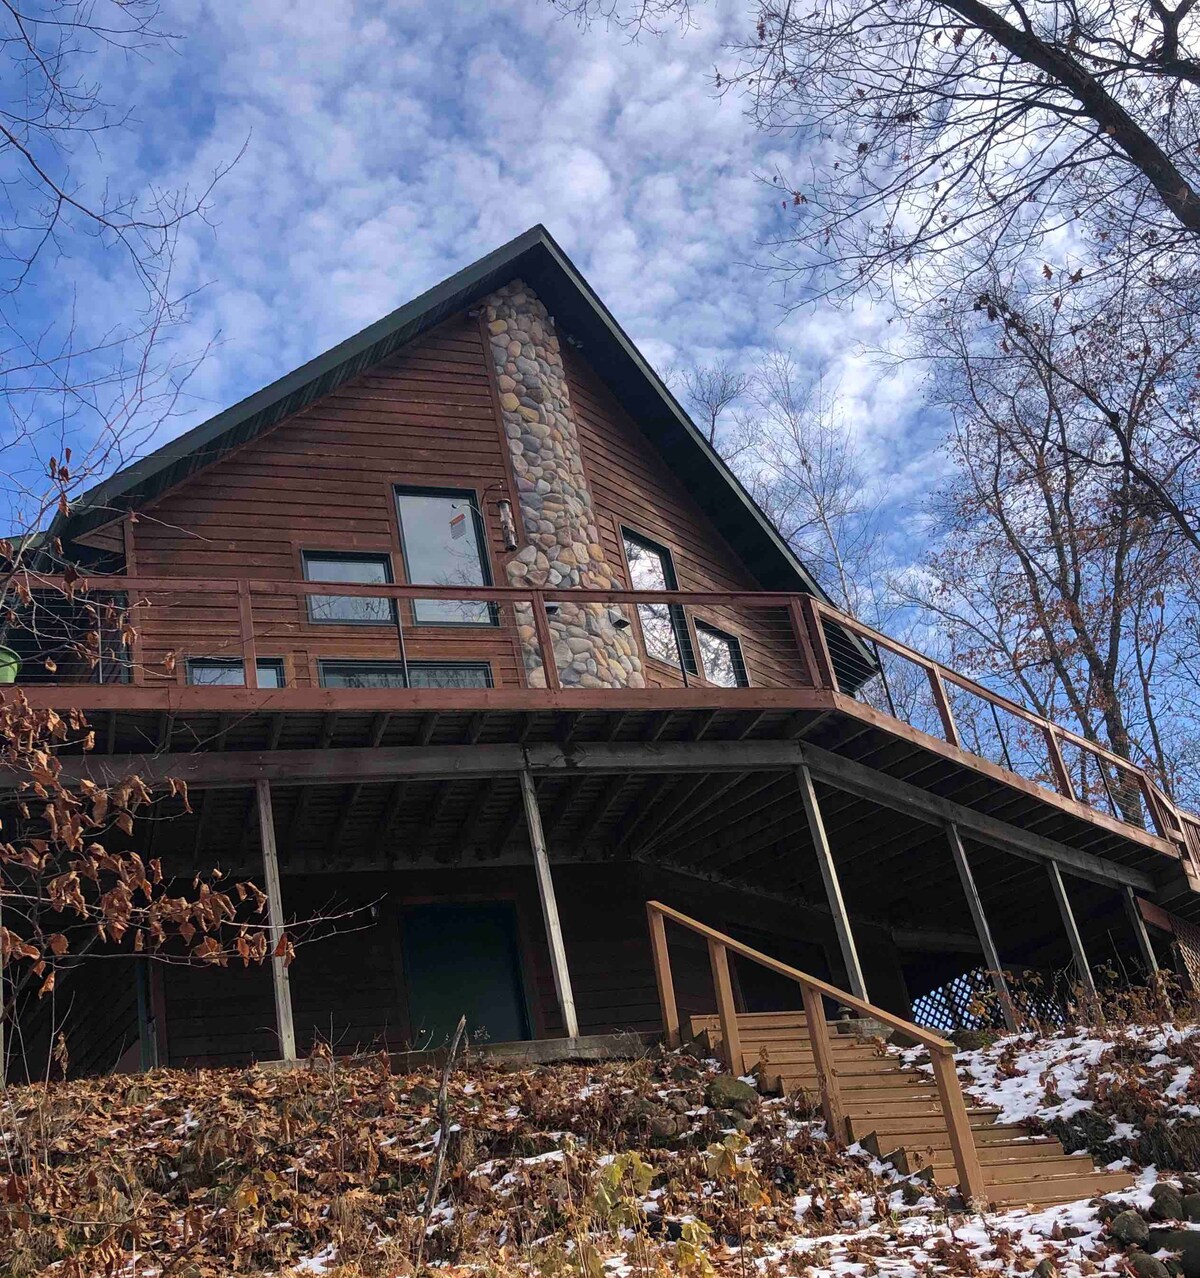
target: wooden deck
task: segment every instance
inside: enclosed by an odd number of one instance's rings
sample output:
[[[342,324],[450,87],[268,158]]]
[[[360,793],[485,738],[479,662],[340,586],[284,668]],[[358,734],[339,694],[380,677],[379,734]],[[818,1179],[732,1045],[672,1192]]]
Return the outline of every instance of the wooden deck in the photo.
[[[519,777],[530,773],[555,861],[640,861],[669,866],[700,879],[739,884],[795,903],[821,903],[821,860],[796,780],[801,766],[812,776],[850,912],[898,932],[930,933],[932,922],[962,916],[963,890],[948,851],[947,826],[960,830],[993,925],[1009,943],[1060,930],[1044,873],[1052,862],[1067,872],[1084,926],[1109,917],[1112,898],[1126,889],[1188,918],[1200,915],[1196,822],[1174,806],[1143,771],[807,596],[460,589],[508,605],[518,598],[543,616],[558,600],[596,597],[619,607],[654,599],[691,609],[719,600],[783,622],[807,676],[803,686],[716,687],[701,680],[637,689],[506,686],[467,689],[194,686],[144,670],[134,683],[35,683],[20,689],[32,703],[85,710],[97,734],[90,755],[62,753],[66,774],[112,779],[135,772],[153,784],[180,777],[191,787],[193,813],[163,798],[149,836],[152,852],[188,873],[217,857],[228,871],[258,873],[262,860],[254,824],[256,783],[271,785],[283,873],[308,874],[528,861],[529,847]],[[901,706],[893,695],[897,662],[918,673],[927,698]],[[330,590],[326,584],[244,583],[240,597],[248,605],[258,592]],[[410,600],[432,588],[337,586],[337,591]],[[241,652],[253,670],[256,608],[241,611]]]

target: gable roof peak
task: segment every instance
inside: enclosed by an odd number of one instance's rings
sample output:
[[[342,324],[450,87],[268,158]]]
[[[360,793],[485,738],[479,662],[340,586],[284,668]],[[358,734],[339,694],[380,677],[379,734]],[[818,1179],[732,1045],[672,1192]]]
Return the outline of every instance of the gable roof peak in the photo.
[[[136,510],[382,360],[450,316],[472,306],[508,282],[519,277],[540,297],[561,332],[581,342],[593,367],[691,491],[696,500],[764,588],[824,593],[690,418],[543,224],[538,223],[342,342],[92,487],[49,530],[65,542],[79,539],[128,512]]]

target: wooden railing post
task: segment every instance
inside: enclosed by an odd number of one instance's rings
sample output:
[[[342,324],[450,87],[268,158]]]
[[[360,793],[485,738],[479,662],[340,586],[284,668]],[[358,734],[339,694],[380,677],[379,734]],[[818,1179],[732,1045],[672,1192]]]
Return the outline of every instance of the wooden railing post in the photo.
[[[942,1109],[946,1124],[961,1193],[965,1200],[984,1202],[987,1197],[983,1174],[956,1068],[952,1048],[930,1048],[930,1054]]]
[[[670,1049],[680,1045],[680,1026],[663,917],[651,904],[647,902],[647,913],[651,944],[653,964],[661,1011],[665,1042]]]
[[[708,942],[709,955],[715,990],[723,1043],[723,1055],[732,1073],[741,1076],[743,1069],[740,1036],[732,988],[727,949],[723,944],[710,938]]]
[[[803,663],[807,677],[815,689],[822,690],[829,686],[828,679],[819,662],[815,653],[805,613],[801,604],[801,597],[797,596],[790,601],[788,611],[792,634]]]
[[[531,594],[534,627],[541,655],[546,687],[550,690],[559,690],[561,686],[550,626],[544,597],[539,590]]]
[[[245,687],[254,689],[258,688],[256,643],[254,631],[251,593],[249,581],[245,579],[239,579],[237,584],[239,627],[244,673]]]
[[[931,662],[925,666],[935,704],[942,724],[945,740],[956,747],[961,747],[961,739],[954,718],[951,706],[940,668]]]
[[[818,991],[801,982],[804,1010],[813,1054],[823,1112],[829,1137],[839,1147],[849,1143],[849,1133],[841,1102],[840,1087],[833,1061],[822,997]]]
[[[1076,795],[1073,784],[1062,755],[1057,734],[1052,724],[1047,723],[1043,729],[1043,735],[1051,768],[1059,792],[1068,798],[1075,799]]]
[[[804,594],[799,599],[810,640],[809,647],[812,653],[814,675],[820,678],[821,683],[817,685],[836,691],[839,687],[836,672],[823,626],[820,606],[814,596]]]

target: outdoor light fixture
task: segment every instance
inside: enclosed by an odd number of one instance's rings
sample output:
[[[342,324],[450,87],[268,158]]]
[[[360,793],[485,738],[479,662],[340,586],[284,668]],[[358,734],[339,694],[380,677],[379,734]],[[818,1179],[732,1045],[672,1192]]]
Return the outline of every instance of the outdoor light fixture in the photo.
[[[557,615],[560,609],[560,604],[555,601],[547,601],[545,604],[545,611],[547,616],[553,616]]]
[[[621,609],[613,607],[608,610],[609,621],[616,630],[624,630],[629,628],[630,622],[628,618]]]
[[[515,551],[518,547],[517,532],[511,502],[507,499],[500,499],[496,502],[501,528],[505,551]]]

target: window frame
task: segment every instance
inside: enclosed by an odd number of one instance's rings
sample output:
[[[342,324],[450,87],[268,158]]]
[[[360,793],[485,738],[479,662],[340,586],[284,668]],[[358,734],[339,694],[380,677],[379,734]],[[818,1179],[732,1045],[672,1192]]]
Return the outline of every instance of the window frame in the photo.
[[[675,663],[650,652],[646,643],[640,609],[646,605],[634,604],[644,656],[664,667],[680,673],[685,679],[702,675],[690,629],[686,607],[681,604],[668,604],[667,608],[679,658]],[[626,547],[626,542],[632,542],[658,556],[662,564],[665,587],[669,592],[680,590],[673,553],[668,546],[636,530],[622,521],[618,521],[622,556],[631,591],[636,593]]]
[[[411,670],[434,667],[481,670],[487,681],[476,690],[490,689],[495,686],[491,662],[483,660],[456,661],[452,660],[421,659],[404,661],[397,658],[357,658],[317,657],[317,672],[318,686],[339,688],[343,685],[331,685],[326,682],[326,667],[333,666],[371,668],[385,667],[401,674],[404,681],[393,685],[391,689],[348,689],[354,691],[409,690],[424,691],[466,691],[471,689],[439,689],[413,685],[410,676]]]
[[[405,584],[416,587],[436,584],[414,581],[411,568],[400,501],[401,496],[429,497],[465,500],[470,512],[483,587],[493,587],[494,581],[486,529],[479,492],[475,489],[419,485],[394,482],[392,486],[393,504]],[[413,627],[481,628],[499,626],[499,605],[493,601],[483,603],[488,619],[475,621],[423,620],[418,616],[419,598],[410,598],[408,609]]]
[[[335,586],[350,583],[326,582],[309,576],[309,557],[340,562],[367,561],[383,563],[387,584],[396,584],[391,550],[323,549],[300,547],[301,576],[306,583]],[[388,615],[385,619],[375,620],[313,616],[313,600],[319,598],[363,599],[367,597],[357,596],[338,596],[334,589],[325,595],[305,594],[305,610],[308,623],[317,626],[377,627],[397,625],[397,600],[386,599]]]
[[[729,645],[736,681],[732,688],[751,687],[749,672],[745,659],[744,648],[740,636],[700,617],[693,616],[692,621],[696,634],[696,648],[701,677],[711,686],[725,688],[731,685],[713,683],[704,667],[703,648],[699,632],[704,631],[716,637]]]
[[[184,664],[184,681],[186,686],[205,687],[247,687],[245,663],[244,658],[187,657]],[[242,674],[242,684],[198,683],[191,678],[193,667],[210,668],[239,668]],[[273,691],[288,687],[285,660],[281,657],[257,657],[256,662],[256,673],[261,673],[263,666],[275,669],[278,674],[278,685],[265,688],[260,681],[257,685],[258,689]]]

